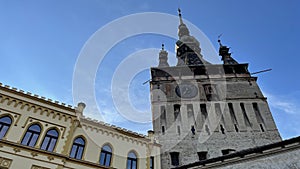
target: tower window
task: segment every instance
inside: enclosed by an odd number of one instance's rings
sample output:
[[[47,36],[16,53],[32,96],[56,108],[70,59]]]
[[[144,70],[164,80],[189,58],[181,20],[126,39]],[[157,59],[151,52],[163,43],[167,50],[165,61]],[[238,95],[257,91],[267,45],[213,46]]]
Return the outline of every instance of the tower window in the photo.
[[[83,154],[85,146],[85,142],[83,138],[82,137],[78,137],[74,140],[70,154],[70,157],[73,158],[78,159],[82,159]]]
[[[237,118],[236,118],[233,107],[232,103],[228,103],[229,110],[232,121],[234,125],[235,131],[238,132],[239,131],[238,126]]]
[[[253,105],[253,108],[257,119],[258,123],[264,123],[264,121],[258,107],[258,104],[256,103],[251,104]]]
[[[244,103],[240,103],[240,105],[244,118],[245,124],[247,127],[251,127],[251,124],[246,112],[245,108]]]
[[[177,131],[180,136],[180,126],[177,126]]]
[[[165,134],[165,128],[166,127],[162,126],[162,134]]]
[[[209,126],[207,125],[205,125],[205,129],[208,135],[210,135],[210,133]]]
[[[195,134],[195,129],[193,125],[191,127],[191,131],[194,136]]]
[[[2,139],[6,134],[8,130],[11,125],[12,121],[10,117],[8,116],[3,116],[5,117],[1,117],[0,120],[0,139]]]
[[[164,120],[166,119],[166,113],[165,106],[161,106],[161,119]]]
[[[55,146],[58,139],[58,133],[56,129],[52,129],[48,131],[47,132],[45,136],[42,144],[41,149],[44,150],[52,152],[53,151]]]
[[[234,124],[235,130],[236,132],[240,132],[239,131],[237,124]]]
[[[208,115],[207,112],[206,105],[204,104],[200,104],[200,108],[203,119],[206,120]]]
[[[171,159],[171,165],[176,166],[180,165],[179,164],[179,152],[172,152],[170,153]]]
[[[223,135],[224,133],[225,135],[225,130],[223,126],[224,125],[220,125],[220,129]]]
[[[41,127],[37,124],[35,124],[31,125],[27,130],[26,133],[23,138],[21,144],[32,147],[34,147],[40,135],[41,131]]]
[[[202,152],[197,152],[199,160],[199,161],[204,160],[208,159],[207,158],[207,153],[209,152],[205,151],[200,151]]]
[[[253,105],[252,103],[253,107],[257,120],[257,121],[259,124],[262,132],[264,132],[265,131],[263,126],[264,122],[263,118],[259,110],[258,105],[257,103],[253,103]]]
[[[265,131],[263,125],[264,124],[260,124],[261,131],[264,132]]]
[[[176,120],[180,114],[180,105],[176,104],[174,106],[174,119]]]
[[[215,103],[215,108],[216,114],[219,118],[220,117],[222,116],[220,104],[219,103]]]

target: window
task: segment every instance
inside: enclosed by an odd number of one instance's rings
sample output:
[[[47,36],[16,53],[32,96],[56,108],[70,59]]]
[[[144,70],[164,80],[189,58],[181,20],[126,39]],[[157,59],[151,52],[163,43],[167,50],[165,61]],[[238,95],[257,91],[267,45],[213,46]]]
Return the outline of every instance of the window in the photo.
[[[178,117],[179,115],[180,117],[180,105],[176,104],[174,106],[174,119],[175,121]]]
[[[180,126],[177,126],[177,131],[180,136]]]
[[[222,149],[222,154],[225,155],[230,154],[235,152],[235,150],[233,149],[224,149],[223,151]]]
[[[172,152],[170,153],[171,159],[171,165],[176,166],[180,165],[179,164],[179,152]]]
[[[224,133],[225,135],[225,130],[222,124],[220,124],[220,129],[223,135]]]
[[[203,151],[201,152],[197,152],[199,160],[199,161],[204,160],[208,159],[207,158],[207,151]]]
[[[258,105],[257,103],[253,103],[252,106],[253,104],[253,108],[257,119],[258,123],[264,123],[263,117],[262,116],[259,110]]]
[[[23,138],[21,144],[28,146],[34,147],[38,139],[41,132],[41,128],[38,124],[34,124],[32,125],[28,128],[26,133]]]
[[[101,165],[109,167],[111,163],[112,151],[111,147],[108,145],[106,145],[102,147],[100,157],[100,165]]]
[[[127,160],[127,169],[137,169],[137,157],[135,153],[134,152],[130,152],[128,155]]]
[[[235,131],[238,132],[239,132],[237,119],[234,112],[233,105],[232,103],[228,103],[229,110],[232,121],[234,125]]]
[[[73,158],[78,159],[82,159],[83,154],[85,146],[85,142],[83,138],[81,137],[79,137],[74,140],[70,154],[70,157]]]
[[[154,169],[154,157],[152,155],[150,158],[150,169]]]
[[[55,146],[58,139],[58,135],[59,135],[56,129],[50,129],[52,130],[48,130],[48,132],[46,134],[42,144],[41,149],[44,150],[52,152],[53,151]]]
[[[166,113],[165,106],[161,106],[161,118],[162,120],[166,120]]]
[[[166,127],[162,126],[162,134],[165,134],[165,128]]]
[[[246,112],[245,108],[244,103],[240,103],[240,106],[242,110],[244,118],[245,123],[247,127],[251,127],[251,124]]]
[[[253,107],[257,120],[257,121],[259,124],[262,132],[264,132],[265,131],[263,126],[264,122],[263,118],[259,110],[258,105],[257,103],[253,103],[253,105],[252,103]]]
[[[2,139],[6,134],[12,122],[11,118],[9,116],[5,116],[1,118],[0,119],[0,139]]]
[[[206,105],[204,104],[200,104],[200,108],[202,116],[203,119],[206,120],[208,115],[207,112]]]

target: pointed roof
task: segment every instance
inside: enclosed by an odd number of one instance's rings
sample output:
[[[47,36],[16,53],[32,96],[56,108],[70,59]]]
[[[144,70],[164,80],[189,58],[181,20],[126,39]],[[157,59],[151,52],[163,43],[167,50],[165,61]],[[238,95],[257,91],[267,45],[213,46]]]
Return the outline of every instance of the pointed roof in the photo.
[[[178,27],[178,34],[179,38],[183,37],[184,36],[190,36],[189,31],[187,27],[183,22],[182,16],[180,8],[178,8],[178,12],[180,23]]]
[[[190,35],[190,32],[188,28],[184,22],[183,21],[181,10],[178,7],[179,24],[178,29],[178,33],[179,39],[176,43],[177,47],[177,54],[178,61],[177,66],[186,65],[194,65],[211,64],[202,58],[204,57],[201,54],[201,50],[199,41],[193,36]],[[181,47],[181,51],[182,52],[178,52],[178,49],[179,51]],[[185,54],[185,53],[189,53],[190,54]],[[182,49],[183,47],[184,49],[183,51]]]

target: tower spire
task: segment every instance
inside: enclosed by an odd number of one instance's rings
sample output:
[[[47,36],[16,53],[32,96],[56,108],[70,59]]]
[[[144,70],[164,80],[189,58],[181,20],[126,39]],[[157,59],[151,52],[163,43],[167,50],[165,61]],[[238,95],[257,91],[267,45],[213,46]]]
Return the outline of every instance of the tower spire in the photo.
[[[182,9],[178,8],[178,13],[180,21],[180,24],[183,24],[182,15],[181,14],[181,10]]]
[[[200,44],[198,40],[195,37],[191,36],[189,30],[186,25],[183,21],[181,10],[182,9],[178,8],[179,24],[178,29],[178,33],[179,39],[176,43],[176,48],[178,63],[177,61],[177,66],[188,65],[197,65],[210,64],[202,58]]]
[[[179,23],[178,30],[178,34],[179,38],[182,38],[184,36],[189,36],[189,31],[187,27],[184,23],[182,17],[181,10],[182,9],[178,8]]]

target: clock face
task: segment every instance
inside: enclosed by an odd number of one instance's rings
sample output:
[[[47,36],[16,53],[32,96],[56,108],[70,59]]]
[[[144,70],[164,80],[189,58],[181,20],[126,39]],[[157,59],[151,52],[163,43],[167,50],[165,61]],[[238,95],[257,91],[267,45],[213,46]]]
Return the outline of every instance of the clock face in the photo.
[[[194,85],[190,83],[184,83],[177,85],[175,89],[176,94],[180,97],[185,98],[191,98],[195,97],[198,93],[198,88]]]

